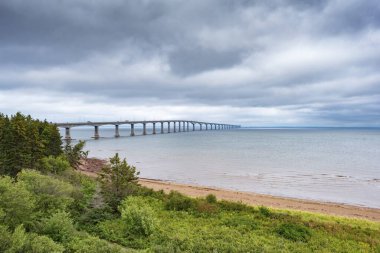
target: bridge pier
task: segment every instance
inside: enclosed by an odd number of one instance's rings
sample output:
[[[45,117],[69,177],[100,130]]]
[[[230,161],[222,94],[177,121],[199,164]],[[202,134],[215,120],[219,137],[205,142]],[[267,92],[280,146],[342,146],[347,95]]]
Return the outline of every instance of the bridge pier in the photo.
[[[200,122],[199,126],[200,124],[200,131],[202,131],[202,124]]]
[[[164,128],[163,128],[164,126],[164,122],[161,122],[161,134],[165,133],[164,132]]]
[[[178,125],[178,132],[181,132],[181,126],[182,128],[181,123],[179,120]]]
[[[71,140],[70,129],[70,127],[66,127],[65,130],[65,140]]]
[[[146,132],[146,123],[143,123],[143,135],[144,135],[148,134]]]
[[[120,137],[119,130],[119,125],[115,125],[115,136],[116,138]]]
[[[153,134],[156,134],[156,125],[155,127],[156,123],[154,121],[153,126]]]
[[[131,126],[131,131],[130,136],[135,136],[134,128],[134,124],[129,125]]]
[[[176,133],[176,122],[173,122],[173,132]]]
[[[169,134],[170,132],[170,122],[167,122],[168,132]]]
[[[94,137],[92,138],[97,139],[99,139],[100,135],[99,137],[99,126],[94,126]]]

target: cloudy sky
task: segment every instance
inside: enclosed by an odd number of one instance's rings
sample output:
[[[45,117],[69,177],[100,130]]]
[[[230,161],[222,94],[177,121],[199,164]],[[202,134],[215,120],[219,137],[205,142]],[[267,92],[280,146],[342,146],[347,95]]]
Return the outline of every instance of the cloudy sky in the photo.
[[[274,0],[263,1],[233,0],[164,0],[106,0],[8,0],[0,2],[0,112],[8,114],[20,111],[53,121],[122,120],[164,119],[176,118],[223,122],[257,126],[380,126],[380,5],[378,0]]]

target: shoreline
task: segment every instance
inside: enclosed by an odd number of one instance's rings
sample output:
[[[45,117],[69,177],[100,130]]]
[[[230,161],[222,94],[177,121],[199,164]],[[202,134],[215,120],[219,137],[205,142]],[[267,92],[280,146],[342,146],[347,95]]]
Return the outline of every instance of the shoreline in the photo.
[[[266,206],[271,208],[296,211],[303,211],[320,214],[338,216],[343,217],[363,219],[380,222],[380,209],[376,208],[356,206],[347,204],[309,200],[276,196],[256,193],[252,192],[243,192],[219,188],[195,185],[178,183],[157,179],[139,178],[139,183],[143,186],[156,190],[163,190],[167,193],[173,190],[192,197],[203,197],[209,194],[213,194],[220,200],[224,200],[238,202],[253,206]],[[92,158],[85,161],[85,162],[78,170],[82,173],[92,177],[96,177],[97,173],[106,161]]]

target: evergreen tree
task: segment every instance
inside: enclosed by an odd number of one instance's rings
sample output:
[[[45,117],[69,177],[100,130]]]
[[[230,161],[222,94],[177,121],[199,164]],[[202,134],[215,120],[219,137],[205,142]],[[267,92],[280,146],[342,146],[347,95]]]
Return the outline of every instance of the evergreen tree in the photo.
[[[10,117],[0,114],[0,173],[3,174],[14,176],[20,171],[25,168],[36,169],[43,157],[52,155],[56,157],[62,153],[62,143],[58,129],[56,126],[51,124],[46,121],[42,122],[41,121],[32,119],[31,116],[26,116],[20,113],[16,113]]]
[[[110,164],[105,165],[99,173],[99,180],[101,184],[102,195],[103,195],[107,203],[115,210],[117,210],[117,207],[124,198],[129,195],[135,192],[137,188],[138,184],[138,178],[139,172],[136,171],[136,167],[128,164],[125,159],[121,160],[117,152],[115,156],[110,159]]]

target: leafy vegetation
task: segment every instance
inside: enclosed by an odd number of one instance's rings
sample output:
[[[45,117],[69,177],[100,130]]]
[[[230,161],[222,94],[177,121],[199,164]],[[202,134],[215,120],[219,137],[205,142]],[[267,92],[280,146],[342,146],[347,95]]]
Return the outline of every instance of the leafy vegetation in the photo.
[[[380,252],[380,224],[368,221],[342,218],[292,211],[276,210],[265,207],[253,207],[238,203],[219,200],[213,195],[209,195],[204,198],[191,198],[176,192],[155,191],[138,185],[138,173],[135,167],[129,165],[116,154],[102,170],[98,181],[78,173],[71,167],[77,165],[86,153],[83,149],[83,145],[52,152],[47,150],[36,156],[31,149],[12,150],[18,155],[2,154],[1,166],[11,167],[1,167],[0,188],[0,252],[12,253],[17,252],[35,253],[39,252],[81,252],[109,253],[124,252]],[[11,117],[17,119],[17,127],[9,128],[9,123],[4,123],[6,117],[2,115],[1,136],[6,135],[9,130],[16,136],[23,136],[22,132],[29,127],[22,124],[33,124],[31,118],[20,115]],[[22,163],[13,163],[15,157],[25,158]],[[2,149],[10,144],[2,140]],[[46,143],[40,146],[47,148]]]

